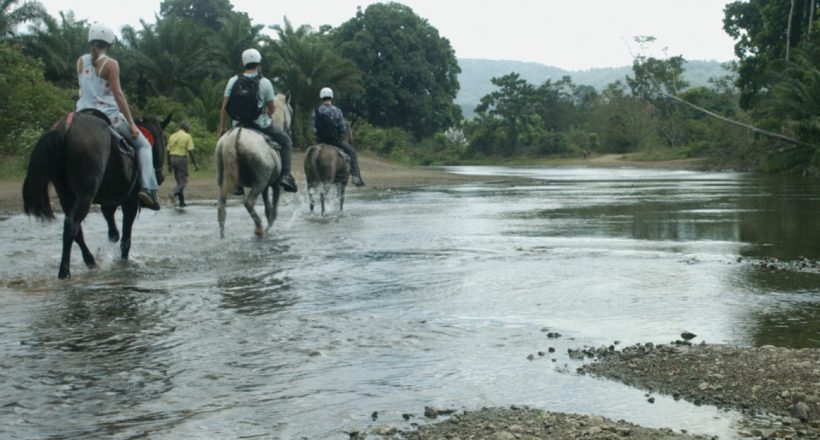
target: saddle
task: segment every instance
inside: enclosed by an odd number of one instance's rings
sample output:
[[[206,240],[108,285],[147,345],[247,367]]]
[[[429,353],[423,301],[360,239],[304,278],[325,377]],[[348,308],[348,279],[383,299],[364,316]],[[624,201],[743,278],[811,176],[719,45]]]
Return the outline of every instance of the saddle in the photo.
[[[341,148],[332,144],[325,143],[325,145],[333,147],[336,151],[339,156],[346,162],[350,163],[350,156]]]
[[[261,135],[268,145],[271,148],[277,151],[280,151],[282,147],[269,135],[266,133],[253,126],[242,124],[239,127],[239,128],[251,130]]]
[[[73,112],[69,113],[66,119],[66,130],[67,132],[70,128],[76,113],[86,114],[98,118],[106,123],[112,136],[116,141],[117,148],[123,155],[132,159],[136,158],[136,148],[127,141],[111,124],[110,118],[102,112],[96,109],[84,109],[77,112]],[[154,142],[153,139],[149,131],[141,126],[137,126],[152,146]]]

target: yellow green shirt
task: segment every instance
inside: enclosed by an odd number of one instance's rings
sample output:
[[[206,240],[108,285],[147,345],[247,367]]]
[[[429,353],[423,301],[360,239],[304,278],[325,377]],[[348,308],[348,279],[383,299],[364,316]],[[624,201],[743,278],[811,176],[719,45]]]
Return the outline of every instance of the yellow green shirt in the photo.
[[[168,144],[168,151],[171,156],[187,156],[187,152],[195,149],[191,135],[183,130],[179,130],[170,136]]]

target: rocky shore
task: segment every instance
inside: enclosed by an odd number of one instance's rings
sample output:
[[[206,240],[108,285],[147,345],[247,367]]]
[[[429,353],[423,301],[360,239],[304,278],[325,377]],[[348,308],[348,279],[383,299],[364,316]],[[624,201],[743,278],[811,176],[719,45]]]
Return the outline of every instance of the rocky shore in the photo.
[[[648,391],[661,393],[688,400],[696,404],[706,404],[739,410],[749,415],[770,414],[774,416],[770,429],[749,433],[756,438],[801,438],[820,439],[820,424],[818,408],[820,401],[820,349],[791,349],[768,346],[757,348],[741,348],[721,345],[691,344],[682,340],[672,345],[656,346],[650,343],[631,346],[617,352],[608,348],[593,350],[599,361],[579,368],[580,373],[596,375],[616,380]]]
[[[722,345],[690,344],[695,334],[684,334],[682,339],[670,345],[638,344],[617,350],[615,345],[570,349],[568,355],[575,359],[587,359],[592,361],[578,368],[577,373],[609,378],[647,391],[647,399],[650,404],[654,401],[653,394],[663,394],[690,401],[698,405],[709,405],[742,411],[755,421],[749,429],[739,431],[737,437],[755,439],[820,439],[820,349],[792,349],[767,346],[756,348],[741,348]],[[453,439],[527,440],[532,439],[698,439],[717,438],[663,429],[650,429],[621,420],[616,421],[593,415],[554,413],[545,410],[523,407],[485,408],[456,414],[443,421],[434,422],[433,418],[443,413],[431,408],[425,408],[426,422],[415,424],[415,430],[402,430],[388,426],[381,426],[362,432],[349,432],[350,438]]]
[[[575,414],[553,413],[525,407],[512,407],[510,408],[486,408],[476,411],[468,411],[455,415],[447,420],[434,424],[421,426],[415,431],[400,431],[387,426],[378,427],[370,432],[374,437],[370,437],[365,433],[349,433],[351,439],[375,438],[398,438],[412,440],[444,439],[471,440],[483,439],[494,440],[524,440],[547,439],[554,440],[599,439],[607,440],[614,439],[650,440],[667,439],[709,439],[713,437],[676,433],[668,429],[652,429],[639,426],[622,420],[616,421],[602,417]]]

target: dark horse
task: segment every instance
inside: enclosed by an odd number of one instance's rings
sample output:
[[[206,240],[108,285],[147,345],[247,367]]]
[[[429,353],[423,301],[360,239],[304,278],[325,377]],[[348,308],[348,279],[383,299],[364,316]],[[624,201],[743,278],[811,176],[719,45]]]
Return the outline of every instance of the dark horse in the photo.
[[[114,221],[114,213],[120,205],[123,210],[122,238],[120,244],[122,259],[128,260],[131,243],[131,230],[138,210],[139,172],[135,153],[123,152],[109,130],[108,123],[99,117],[83,113],[76,113],[71,121],[65,117],[40,138],[32,153],[23,188],[24,212],[41,219],[53,220],[55,216],[49,199],[48,189],[49,183],[53,185],[65,215],[62,254],[58,275],[61,279],[70,277],[70,255],[73,242],[79,245],[85,263],[90,269],[96,266],[95,259],[85,243],[81,224],[93,203],[99,204],[108,225],[108,237],[113,242],[119,241],[120,235]],[[138,119],[137,124],[148,130],[153,138],[153,164],[159,183],[163,181],[162,162],[165,154],[166,140],[163,130],[170,121],[170,114],[162,123],[154,118]]]
[[[310,212],[314,211],[314,194],[318,190],[320,199],[321,213],[325,215],[325,202],[331,186],[336,186],[339,202],[339,210],[343,211],[344,198],[346,186],[350,176],[350,169],[349,158],[342,153],[340,149],[332,145],[323,143],[310,147],[307,151],[305,156],[304,167],[307,184]],[[348,143],[352,143],[351,127],[347,124],[346,139]]]

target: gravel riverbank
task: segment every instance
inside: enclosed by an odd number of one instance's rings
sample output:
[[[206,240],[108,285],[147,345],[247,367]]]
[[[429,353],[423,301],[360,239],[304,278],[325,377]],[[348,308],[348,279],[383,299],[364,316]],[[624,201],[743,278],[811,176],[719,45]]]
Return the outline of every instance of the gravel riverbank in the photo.
[[[577,372],[616,380],[647,391],[648,403],[655,401],[651,394],[665,394],[701,405],[709,405],[741,411],[754,421],[749,428],[738,432],[738,437],[754,439],[820,439],[820,349],[792,349],[767,346],[756,348],[741,348],[722,345],[690,344],[681,340],[671,345],[639,344],[616,351],[615,346],[571,349],[568,356],[577,359],[588,359],[593,361],[578,368]],[[616,421],[593,415],[554,413],[539,409],[514,407],[510,408],[484,408],[457,414],[444,421],[418,424],[415,430],[401,430],[388,426],[380,426],[365,432],[350,432],[350,438],[453,439],[562,439],[706,439],[715,437],[641,427],[622,420]],[[436,410],[428,408],[426,413],[436,415]]]

